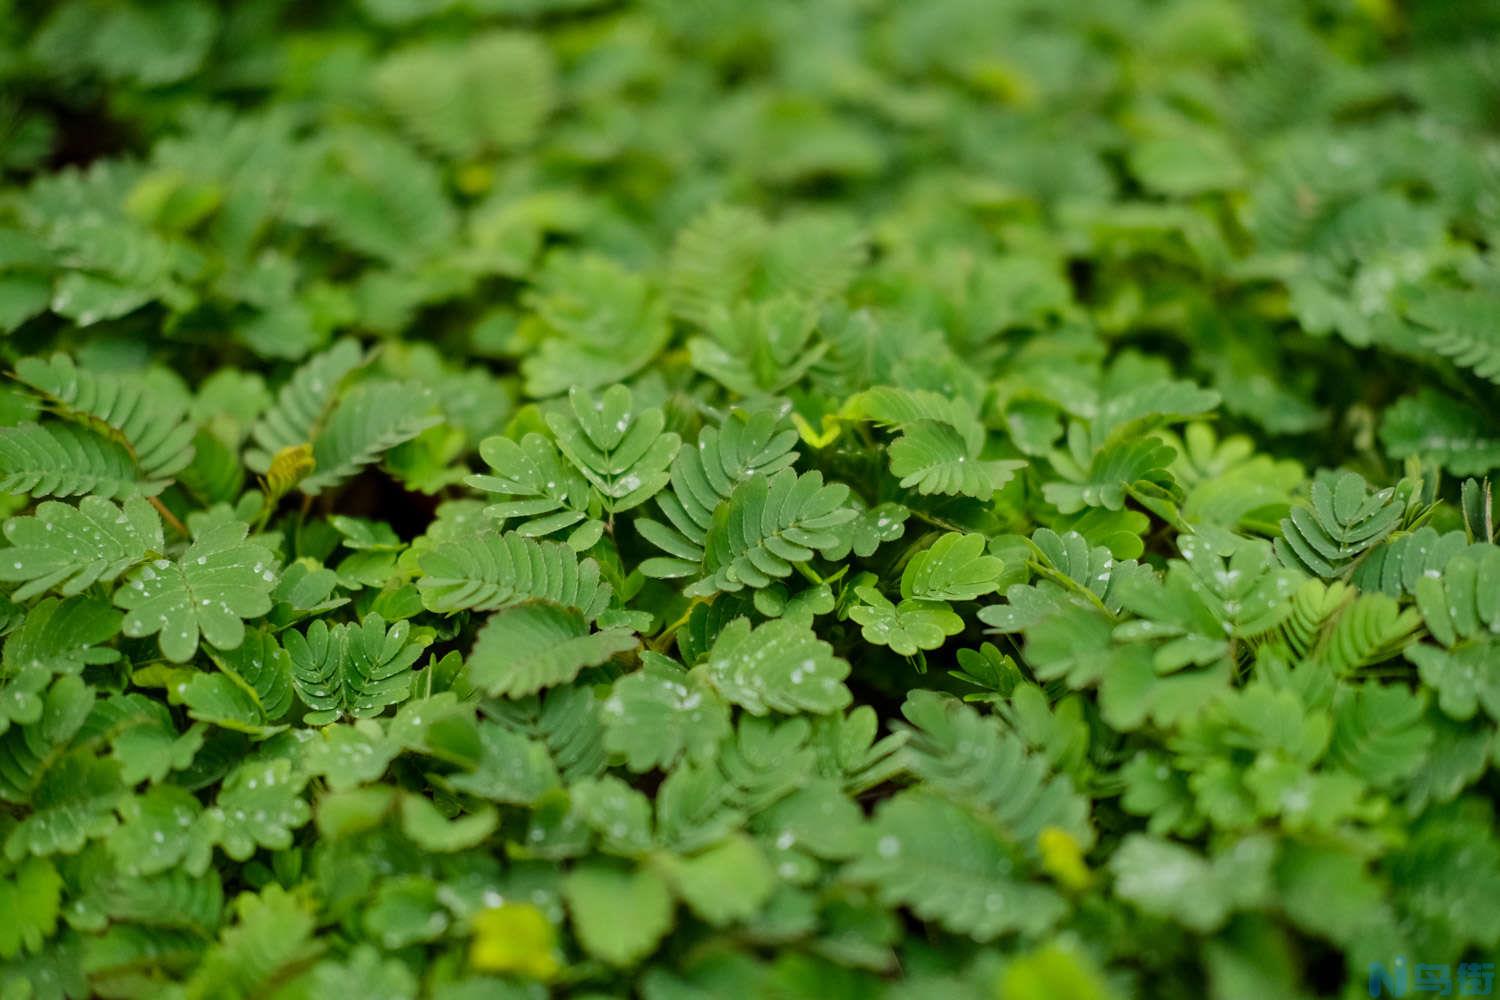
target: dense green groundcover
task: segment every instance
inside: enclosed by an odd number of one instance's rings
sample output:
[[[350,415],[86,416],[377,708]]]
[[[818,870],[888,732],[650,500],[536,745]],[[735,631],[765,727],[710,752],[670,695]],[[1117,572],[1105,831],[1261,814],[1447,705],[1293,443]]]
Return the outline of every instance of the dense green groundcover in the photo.
[[[1041,999],[1365,997],[1371,963],[1485,994],[1499,949],[1500,561],[1486,473],[1500,465],[1500,4],[1489,0],[910,0],[368,0],[350,1],[0,0],[0,349],[10,379],[0,391],[0,997]]]

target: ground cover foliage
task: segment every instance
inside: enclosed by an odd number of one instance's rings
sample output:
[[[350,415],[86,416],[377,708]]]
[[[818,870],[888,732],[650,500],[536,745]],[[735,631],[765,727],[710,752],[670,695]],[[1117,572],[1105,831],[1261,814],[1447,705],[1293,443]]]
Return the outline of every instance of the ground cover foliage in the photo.
[[[1500,560],[1487,474],[1499,464],[1500,5],[1357,0],[641,2],[585,0],[364,0],[356,3],[0,2],[0,442],[0,914],[0,996],[41,997],[1113,998],[1363,996],[1370,962],[1452,964],[1474,990],[1500,942],[1500,849],[1494,814],[1500,687]]]

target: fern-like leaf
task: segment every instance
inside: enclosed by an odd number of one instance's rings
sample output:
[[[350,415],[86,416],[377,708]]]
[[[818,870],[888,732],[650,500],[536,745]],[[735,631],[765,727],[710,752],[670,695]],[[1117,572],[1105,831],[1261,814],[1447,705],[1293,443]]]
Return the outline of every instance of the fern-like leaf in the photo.
[[[314,622],[303,633],[288,631],[284,640],[291,662],[291,681],[300,699],[312,710],[304,719],[308,725],[323,725],[343,717],[363,718],[380,714],[386,707],[404,701],[411,693],[409,671],[427,644],[427,639],[412,637],[410,622],[403,620],[388,626],[379,614],[372,613],[359,624],[346,623],[330,627],[322,618]]]
[[[723,628],[702,670],[727,700],[758,716],[774,711],[792,714],[802,711],[825,713],[839,710],[850,704],[851,696],[843,681],[849,671],[849,663],[833,654],[831,645],[819,639],[807,625],[782,619],[771,620],[753,628],[748,619],[740,618]]]
[[[1374,787],[1391,787],[1399,784],[1422,765],[1434,733],[1422,720],[1428,703],[1426,692],[1412,693],[1404,687],[1366,684],[1341,690],[1334,704],[1333,730],[1328,752],[1331,760]]]
[[[395,264],[413,264],[449,248],[458,227],[457,213],[445,194],[442,176],[436,166],[391,132],[350,126],[323,131],[319,148],[320,161],[296,190],[293,210],[298,220],[316,224],[342,245],[354,251]]]
[[[1397,401],[1383,413],[1380,429],[1380,438],[1390,456],[1401,460],[1413,456],[1436,462],[1445,469],[1457,475],[1483,474],[1500,465],[1500,434],[1495,433],[1492,422],[1478,409],[1428,387]]]
[[[865,234],[850,217],[833,213],[814,213],[791,217],[772,226],[754,210],[720,203],[705,210],[677,234],[669,265],[669,298],[674,314],[699,327],[708,328],[739,301],[762,301],[788,295],[811,303],[840,294],[853,279],[866,257]]]
[[[902,432],[889,445],[890,468],[903,488],[914,488],[923,495],[940,494],[969,496],[986,501],[1026,464],[1018,460],[980,458],[987,437],[985,428],[965,401],[925,390],[908,390],[882,386],[863,391],[845,404],[843,414]]]
[[[1025,462],[1017,460],[981,460],[976,449],[968,448],[960,432],[949,424],[930,421],[920,421],[906,426],[903,433],[890,445],[890,468],[903,488],[913,488],[925,495],[935,494],[962,495],[986,500],[1008,482],[1017,470],[1025,466]]]
[[[1276,550],[1283,563],[1324,579],[1332,579],[1346,574],[1356,558],[1379,543],[1398,527],[1404,512],[1404,499],[1394,487],[1371,492],[1363,478],[1356,473],[1346,472],[1327,478],[1320,478],[1311,486],[1309,506],[1296,508],[1281,523],[1282,537],[1275,541]]]
[[[1159,495],[1173,496],[1177,487],[1169,469],[1177,455],[1172,446],[1150,436],[1136,439],[1125,439],[1107,445],[1093,455],[1086,465],[1066,460],[1061,455],[1054,457],[1054,464],[1068,481],[1047,483],[1043,489],[1044,497],[1066,515],[1094,506],[1114,511],[1124,509],[1126,496],[1143,488]],[[1082,440],[1082,435],[1070,435],[1070,444]]]
[[[111,582],[128,569],[147,558],[159,555],[165,547],[160,518],[148,502],[138,497],[127,498],[121,507],[97,496],[86,496],[75,506],[51,500],[39,505],[34,516],[12,518],[5,523],[4,532],[12,547],[0,551],[0,581],[26,581],[10,596],[21,602],[55,587],[65,596],[80,593],[97,582]]]
[[[1013,931],[1039,935],[1061,918],[1067,907],[1060,895],[1045,887],[1024,882],[1005,842],[984,822],[959,805],[926,791],[911,789],[883,802],[874,816],[865,850],[845,871],[844,878],[869,886],[887,905],[907,905],[919,918],[936,922],[951,931],[985,942]]]
[[[454,158],[472,158],[490,149],[509,150],[532,142],[554,103],[555,77],[550,50],[531,34],[499,31],[481,35],[461,44],[425,44],[403,49],[386,58],[374,74],[374,92],[403,126],[426,146]]]
[[[546,688],[570,682],[583,668],[600,665],[620,653],[636,648],[639,642],[629,630],[615,627],[591,633],[579,611],[544,602],[533,602],[502,610],[493,615],[479,632],[467,663],[471,684],[491,695],[521,698]]]
[[[1045,757],[1031,753],[1021,738],[1004,730],[996,718],[983,716],[949,696],[921,690],[912,693],[902,710],[912,728],[906,751],[909,767],[929,786],[988,815],[1019,845],[1030,853],[1037,849],[1036,838],[1045,827],[1059,827],[1085,847],[1093,843],[1088,800],[1078,793],[1066,776],[1052,774]]]
[[[901,593],[904,599],[947,601],[972,600],[995,590],[1005,566],[1003,561],[985,553],[986,541],[984,535],[950,532],[941,536],[930,546],[913,555],[902,574]]]
[[[1440,576],[1424,576],[1416,582],[1414,590],[1417,605],[1429,631],[1444,646],[1453,647],[1463,640],[1485,635],[1500,634],[1500,548],[1486,542],[1450,559]]]
[[[69,675],[56,679],[42,698],[41,710],[34,721],[19,727],[13,727],[0,737],[0,799],[18,803],[29,802],[49,769],[59,761],[88,717],[95,704],[95,693],[80,677]]]
[[[1420,338],[1422,345],[1483,378],[1500,385],[1500,297],[1485,291],[1459,291],[1448,289],[1429,289],[1407,308],[1407,315],[1425,329]]]
[[[1395,600],[1383,594],[1358,594],[1342,609],[1313,652],[1313,659],[1336,674],[1346,674],[1391,658],[1415,639],[1422,624],[1422,615],[1414,608],[1401,609]]]
[[[745,208],[719,205],[707,210],[677,234],[669,269],[669,297],[674,314],[705,328],[718,313],[737,300],[748,285],[759,263],[769,232],[768,224],[755,212]]]
[[[503,498],[485,508],[485,513],[501,522],[512,521],[515,532],[530,537],[542,537],[571,528],[576,529],[569,540],[577,539],[576,549],[587,549],[599,536],[603,524],[589,521],[590,491],[588,482],[578,471],[562,462],[554,445],[541,435],[533,433],[524,436],[520,442],[501,436],[487,438],[480,444],[480,456],[492,471],[465,477],[468,485]]]
[[[263,474],[268,471],[275,456],[286,449],[310,443],[332,409],[344,379],[365,361],[365,355],[356,341],[345,339],[303,363],[280,390],[274,403],[254,424],[250,434],[257,447],[246,452],[246,462],[252,470]]]
[[[154,496],[167,487],[166,480],[142,481],[126,446],[81,427],[55,423],[45,424],[28,423],[10,427],[0,427],[0,490],[37,497],[54,496],[67,497],[89,494],[104,498],[124,498],[136,495]]]
[[[248,633],[244,641],[232,650],[214,650],[209,653],[220,672],[195,674],[181,694],[194,717],[222,727],[262,735],[275,731],[273,727],[286,716],[291,707],[293,691],[291,660],[287,652],[266,629],[258,629]]]
[[[543,600],[579,610],[589,622],[593,621],[608,606],[612,592],[609,584],[602,582],[599,566],[593,559],[580,559],[567,545],[528,538],[515,533],[484,533],[458,541],[438,544],[419,558],[423,576],[417,581],[424,605],[429,611],[450,612],[462,610],[489,611],[533,600]]]
[[[147,479],[165,479],[175,474],[192,461],[195,428],[184,421],[184,411],[180,404],[160,401],[142,382],[123,376],[96,373],[80,368],[68,357],[59,353],[48,360],[25,358],[16,363],[16,377],[61,410],[62,414],[107,428],[128,446],[131,455]]]
[[[843,504],[850,490],[843,484],[824,485],[820,472],[797,473],[786,468],[773,476],[755,475],[739,486],[717,513],[705,540],[704,578],[683,590],[690,596],[708,596],[716,592],[765,587],[774,579],[789,576],[795,564],[811,560],[817,551],[840,545],[840,536],[833,529],[853,519],[857,512]]]
[[[797,456],[793,450],[798,436],[794,429],[782,429],[780,417],[770,410],[733,411],[719,428],[705,427],[700,433],[696,447],[682,448],[673,462],[671,474],[672,489],[657,495],[656,503],[669,524],[642,517],[634,523],[642,536],[669,556],[647,559],[640,568],[648,576],[667,578],[697,575],[705,557],[705,545],[717,510],[738,485],[759,474],[768,477],[792,465]]]
[[[433,412],[434,403],[428,391],[411,383],[373,382],[357,386],[340,401],[313,442],[314,473],[297,484],[304,493],[315,495],[344,481],[365,466],[377,461],[384,452],[415,437],[427,428],[440,422],[441,417]]]
[[[521,365],[527,394],[539,398],[553,396],[576,387],[590,391],[623,381],[647,364],[665,345],[670,333],[665,310],[646,278],[601,255],[556,252],[548,257],[526,301],[535,311],[547,334]]]
[[[212,997],[252,997],[274,988],[279,978],[304,965],[321,951],[322,945],[312,940],[316,925],[311,905],[273,882],[259,895],[244,893],[236,901],[237,922],[223,930],[218,941],[205,952],[201,963],[184,989],[187,1000],[205,1000]]]
[[[1441,575],[1451,560],[1468,549],[1470,543],[1463,531],[1457,530],[1440,534],[1428,525],[1413,532],[1394,535],[1370,551],[1357,567],[1351,577],[1351,582],[1365,591],[1380,591],[1395,598],[1412,595],[1421,579]]]
[[[659,407],[636,411],[631,391],[625,386],[613,386],[598,397],[575,390],[570,393],[568,406],[550,409],[546,419],[562,452],[600,495],[605,510],[612,514],[632,509],[658,493],[670,480],[669,469],[682,443],[676,433],[664,432],[665,417]]]

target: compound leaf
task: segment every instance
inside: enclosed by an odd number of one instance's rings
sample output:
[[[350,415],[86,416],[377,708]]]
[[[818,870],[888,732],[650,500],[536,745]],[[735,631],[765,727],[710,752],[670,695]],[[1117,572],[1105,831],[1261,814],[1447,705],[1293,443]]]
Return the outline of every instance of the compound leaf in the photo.
[[[277,560],[270,551],[246,539],[249,526],[237,521],[228,521],[205,530],[176,561],[160,559],[132,571],[114,594],[114,603],[127,611],[123,626],[126,635],[137,638],[157,634],[162,654],[175,663],[189,660],[197,648],[200,635],[218,649],[234,649],[246,635],[243,621],[269,613],[272,603],[269,595],[277,577]]]
[[[605,663],[616,655],[638,647],[638,641],[628,629],[611,628],[592,633],[579,611],[539,601],[503,610],[490,617],[478,635],[467,663],[471,684],[491,695],[520,698],[553,686],[570,682],[582,669]]]

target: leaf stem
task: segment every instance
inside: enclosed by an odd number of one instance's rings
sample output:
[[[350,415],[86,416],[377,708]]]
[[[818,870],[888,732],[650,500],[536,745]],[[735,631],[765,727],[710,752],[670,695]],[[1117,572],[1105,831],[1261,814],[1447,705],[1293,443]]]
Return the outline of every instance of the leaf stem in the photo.
[[[157,496],[148,497],[148,501],[174,530],[185,538],[191,537],[188,529],[161,501]]]

